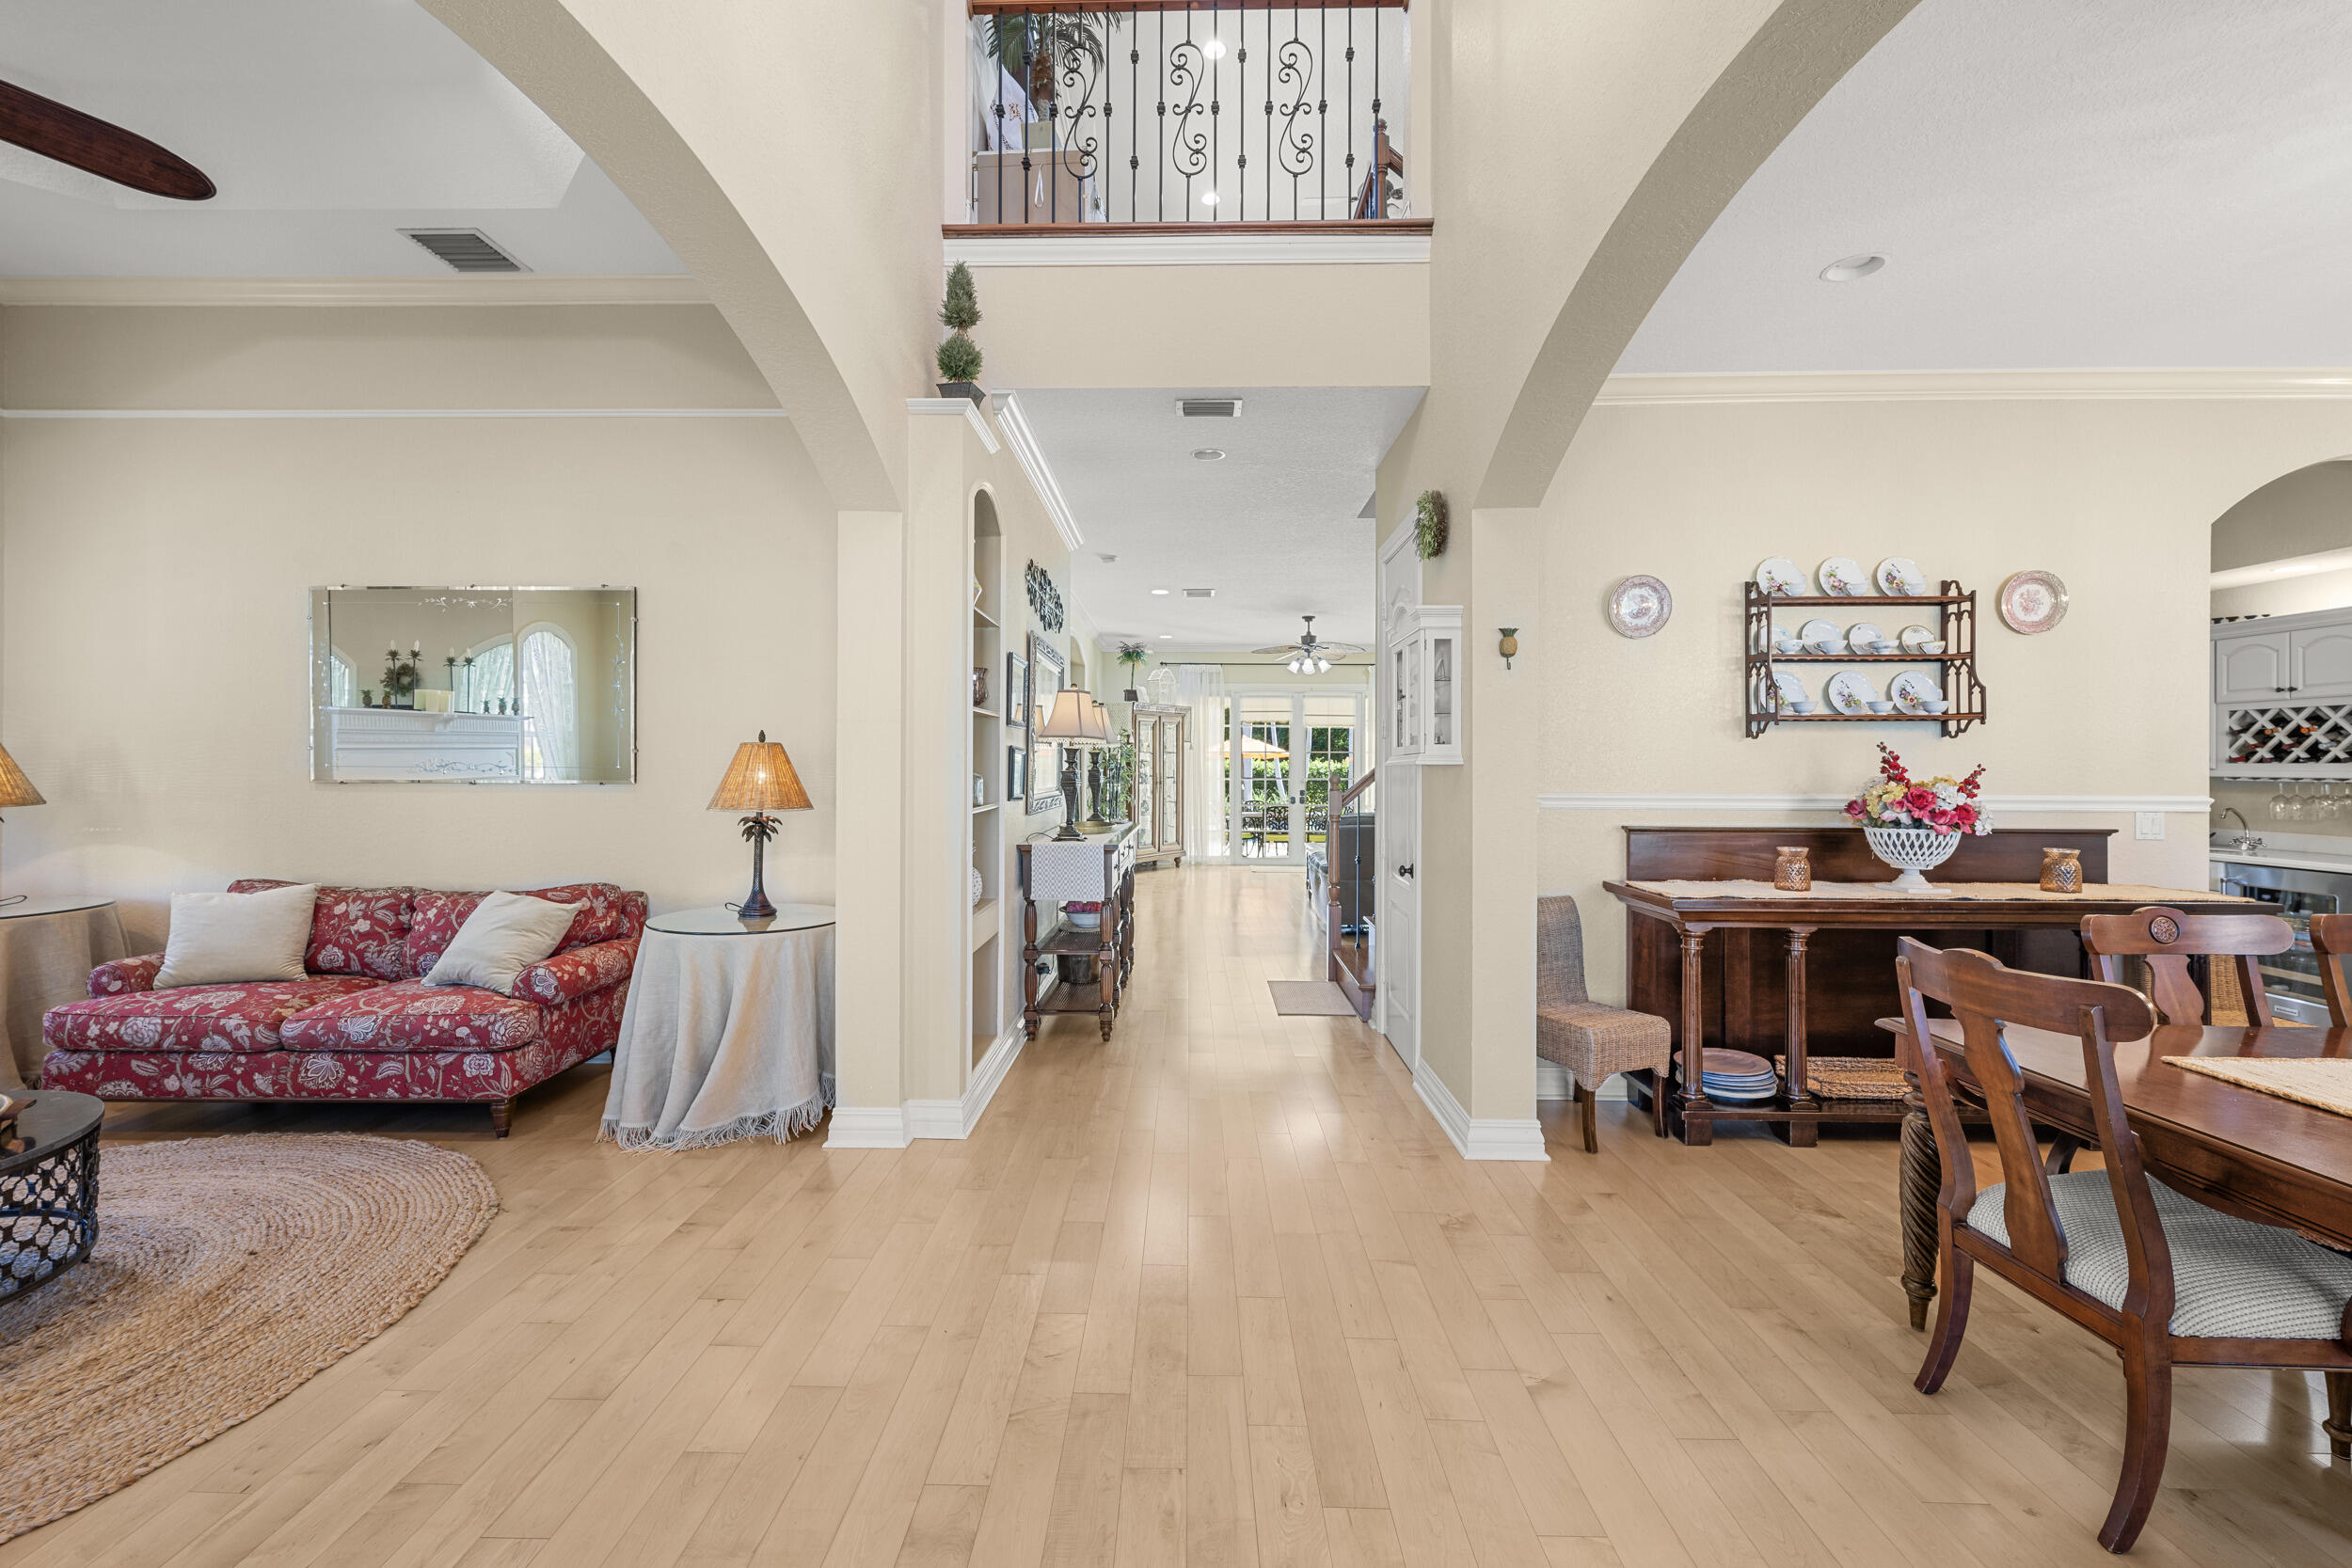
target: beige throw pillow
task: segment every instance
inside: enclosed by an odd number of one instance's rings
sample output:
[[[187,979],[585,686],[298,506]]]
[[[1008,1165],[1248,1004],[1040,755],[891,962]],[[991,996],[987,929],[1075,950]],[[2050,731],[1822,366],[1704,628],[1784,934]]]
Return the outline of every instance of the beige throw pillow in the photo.
[[[471,985],[510,995],[518,971],[551,956],[568,932],[577,909],[523,894],[498,891],[484,897],[423,979],[427,985]]]
[[[317,887],[306,884],[246,894],[225,893],[177,894],[171,898],[169,928],[164,960],[151,984],[154,989],[230,983],[300,981],[305,978],[304,958],[311,929]]]

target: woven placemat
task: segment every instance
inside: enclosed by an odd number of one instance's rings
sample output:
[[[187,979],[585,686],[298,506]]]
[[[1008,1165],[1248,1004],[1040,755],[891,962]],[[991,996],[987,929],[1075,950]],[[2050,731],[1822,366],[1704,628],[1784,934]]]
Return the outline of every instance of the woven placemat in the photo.
[[[1909,1085],[1900,1069],[1892,1059],[1835,1056],[1807,1057],[1805,1091],[1823,1100],[1876,1101],[1901,1101]],[[1786,1078],[1787,1065],[1785,1056],[1774,1056],[1774,1069]]]
[[[2169,1056],[2162,1058],[2172,1066],[2340,1115],[2352,1116],[2352,1058],[2268,1058]]]

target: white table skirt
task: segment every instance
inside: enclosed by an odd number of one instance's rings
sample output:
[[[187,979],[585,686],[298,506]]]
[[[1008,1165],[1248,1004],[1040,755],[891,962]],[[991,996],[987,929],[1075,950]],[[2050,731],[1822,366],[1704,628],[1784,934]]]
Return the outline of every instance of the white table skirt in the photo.
[[[642,940],[617,1046],[601,1134],[627,1148],[686,1149],[763,1135],[784,1140],[820,1122],[834,1097],[834,929],[830,925],[803,929],[692,936],[647,928]]]
[[[125,957],[125,942],[116,905],[104,899],[50,897],[0,909],[0,1088],[20,1087],[37,1081],[45,1052],[41,1017],[51,1006],[86,998],[88,974],[100,964]]]

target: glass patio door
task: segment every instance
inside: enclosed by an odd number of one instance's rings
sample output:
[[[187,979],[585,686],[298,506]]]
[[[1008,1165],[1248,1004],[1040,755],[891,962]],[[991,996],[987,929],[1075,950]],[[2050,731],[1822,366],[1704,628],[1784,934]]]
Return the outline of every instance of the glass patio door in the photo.
[[[1233,695],[1229,701],[1224,773],[1229,838],[1236,860],[1248,865],[1304,867],[1309,847],[1327,842],[1329,812],[1361,770],[1364,697],[1360,691],[1302,691]]]

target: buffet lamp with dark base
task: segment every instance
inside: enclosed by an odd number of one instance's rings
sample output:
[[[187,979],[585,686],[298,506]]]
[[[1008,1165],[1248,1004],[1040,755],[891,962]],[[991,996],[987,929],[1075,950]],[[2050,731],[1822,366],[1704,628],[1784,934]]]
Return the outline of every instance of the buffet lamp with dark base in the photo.
[[[750,812],[741,820],[742,836],[753,845],[753,875],[751,890],[736,912],[746,922],[772,919],[777,911],[763,891],[764,846],[781,826],[770,812],[810,809],[812,804],[783,746],[767,741],[763,728],[755,741],[740,744],[707,809]]]
[[[1054,842],[1080,841],[1086,836],[1076,821],[1079,792],[1079,753],[1106,744],[1110,734],[1104,711],[1089,693],[1073,688],[1057,692],[1053,708],[1037,734],[1039,740],[1058,742],[1062,748],[1061,786],[1065,802],[1064,824],[1052,836]]]

